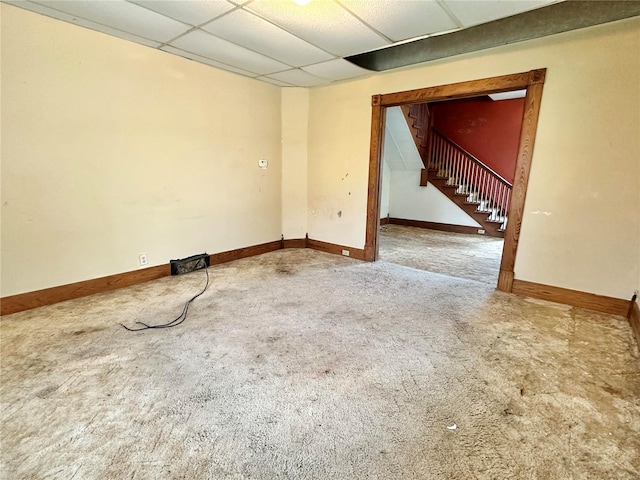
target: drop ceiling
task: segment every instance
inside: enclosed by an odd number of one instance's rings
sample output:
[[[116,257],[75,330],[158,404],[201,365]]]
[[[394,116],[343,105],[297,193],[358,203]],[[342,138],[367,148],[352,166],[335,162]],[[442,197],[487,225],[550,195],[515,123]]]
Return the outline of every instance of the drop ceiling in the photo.
[[[218,68],[278,85],[310,87],[370,74],[370,71],[350,63],[345,57],[404,43],[415,39],[452,32],[549,5],[556,0],[313,0],[302,7],[290,0],[70,0],[29,1],[4,0],[9,4],[177,55]]]

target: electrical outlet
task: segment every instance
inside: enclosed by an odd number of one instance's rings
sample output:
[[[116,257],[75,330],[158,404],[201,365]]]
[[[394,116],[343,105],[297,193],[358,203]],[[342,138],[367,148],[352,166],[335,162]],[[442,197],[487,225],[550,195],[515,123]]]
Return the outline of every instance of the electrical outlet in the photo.
[[[148,259],[147,254],[140,254],[139,257],[139,262],[140,266],[144,266],[148,264]]]
[[[350,254],[349,250],[343,249],[342,251],[342,255],[345,256],[349,257],[350,255]]]
[[[477,233],[480,234],[485,234],[485,230],[483,229],[478,229]]]

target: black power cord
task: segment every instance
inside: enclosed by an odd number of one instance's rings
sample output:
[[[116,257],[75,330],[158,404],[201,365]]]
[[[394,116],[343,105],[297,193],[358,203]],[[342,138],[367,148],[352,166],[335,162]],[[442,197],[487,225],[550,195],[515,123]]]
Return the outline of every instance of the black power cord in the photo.
[[[177,318],[170,322],[164,324],[154,325],[147,324],[139,321],[134,322],[142,326],[138,328],[131,328],[121,323],[119,324],[128,331],[139,331],[153,329],[171,328],[179,325],[185,321],[187,316],[189,307],[192,302],[206,291],[209,285],[209,275],[207,265],[202,261],[206,276],[206,282],[205,286],[201,291],[186,302],[182,312]]]

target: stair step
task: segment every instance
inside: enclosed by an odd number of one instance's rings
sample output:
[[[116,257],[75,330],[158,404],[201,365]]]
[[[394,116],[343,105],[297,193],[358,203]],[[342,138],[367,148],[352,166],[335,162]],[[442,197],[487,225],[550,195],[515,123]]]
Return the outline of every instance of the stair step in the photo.
[[[490,205],[494,202],[477,191],[474,185],[461,184],[462,178],[461,174],[446,164],[436,163],[427,164],[421,174],[421,185],[425,186],[427,182],[431,183],[452,201],[483,226],[489,236],[499,237],[503,238],[507,223],[507,216],[503,212],[501,208]],[[421,143],[424,131],[420,131],[417,136],[420,140],[416,141],[423,147],[427,147]]]

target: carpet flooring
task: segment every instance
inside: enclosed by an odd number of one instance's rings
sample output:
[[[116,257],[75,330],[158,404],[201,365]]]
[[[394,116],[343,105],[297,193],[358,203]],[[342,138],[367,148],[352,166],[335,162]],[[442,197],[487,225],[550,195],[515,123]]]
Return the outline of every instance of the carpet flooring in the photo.
[[[432,272],[479,281],[496,286],[497,282],[504,240],[499,238],[477,235],[460,234],[391,224],[381,226],[379,238],[379,258],[385,261]]]
[[[7,479],[485,479],[632,479],[640,478],[640,359],[626,319],[497,292],[490,285],[383,262],[369,263],[309,250],[283,250],[210,268],[211,286],[192,306],[187,320],[177,328],[131,333],[118,324],[134,325],[136,321],[159,323],[174,319],[187,299],[203,287],[204,271],[165,279],[3,317],[0,324],[1,364],[0,410],[1,426],[0,478]]]

